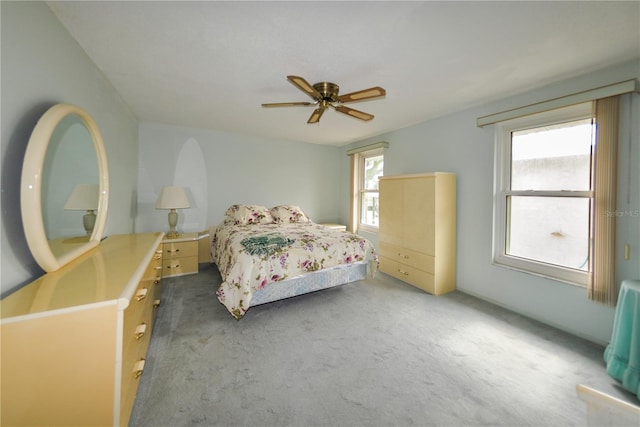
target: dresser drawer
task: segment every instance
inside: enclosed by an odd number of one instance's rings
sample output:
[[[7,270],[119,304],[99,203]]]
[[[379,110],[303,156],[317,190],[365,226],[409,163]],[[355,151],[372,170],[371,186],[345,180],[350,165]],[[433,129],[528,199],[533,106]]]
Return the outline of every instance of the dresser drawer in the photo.
[[[435,259],[433,256],[418,252],[381,241],[379,244],[380,250],[380,256],[390,259],[416,269],[418,269],[431,274],[435,274]]]
[[[169,259],[185,257],[198,256],[198,241],[194,241],[178,242],[165,242],[163,245],[163,258],[165,261]]]
[[[190,256],[192,257],[177,258],[163,259],[163,277],[174,276],[178,276],[180,275],[198,273],[198,256]]]
[[[134,358],[128,358],[123,365],[121,391],[120,400],[121,404],[120,409],[120,417],[121,421],[120,425],[128,425],[128,422],[124,421],[129,419],[135,399],[140,380],[146,363],[144,353],[138,357]]]
[[[150,335],[153,325],[153,316],[155,313],[153,307],[153,288],[149,288],[144,286],[135,294],[141,296],[141,289],[147,292],[144,299],[138,301],[135,295],[127,308],[124,313],[124,319],[122,332],[123,336],[123,352],[127,353],[130,347],[137,344],[142,336]],[[154,287],[153,283],[146,282]]]
[[[146,297],[139,300],[134,296],[129,306],[125,311],[125,318],[123,330],[123,350],[121,372],[121,420],[128,420],[135,398],[144,361],[150,341],[155,313],[153,305],[153,290],[156,286],[152,280],[142,281],[140,289],[147,290]],[[140,291],[135,294],[141,296]]]
[[[391,259],[380,256],[380,271],[390,275],[428,292],[435,295],[434,276],[431,274],[426,272],[403,264]]]
[[[143,276],[143,280],[150,280],[154,279],[157,280],[161,280],[162,276],[162,272],[163,252],[162,245],[160,245],[155,252],[152,259],[147,268]]]
[[[120,426],[127,426],[135,401],[137,390],[137,383],[141,379],[135,380],[124,379],[123,384],[122,393],[120,402]],[[131,381],[131,386],[128,387],[124,387],[124,381]],[[123,378],[132,375],[131,371],[123,374]],[[133,386],[135,382],[136,386]]]

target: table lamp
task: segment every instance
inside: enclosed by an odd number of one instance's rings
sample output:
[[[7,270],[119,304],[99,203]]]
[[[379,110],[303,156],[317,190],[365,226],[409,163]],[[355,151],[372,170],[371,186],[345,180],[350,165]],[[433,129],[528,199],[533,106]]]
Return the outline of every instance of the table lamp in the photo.
[[[99,201],[99,184],[77,184],[64,206],[64,210],[82,210],[87,212],[83,217],[83,225],[87,235],[91,235],[95,224],[96,218],[95,210],[97,210]]]
[[[175,186],[167,186],[162,189],[162,191],[156,203],[156,209],[169,209],[168,220],[170,229],[166,236],[168,238],[177,238],[180,234],[176,231],[176,227],[178,219],[177,209],[190,207],[189,201],[183,187]]]

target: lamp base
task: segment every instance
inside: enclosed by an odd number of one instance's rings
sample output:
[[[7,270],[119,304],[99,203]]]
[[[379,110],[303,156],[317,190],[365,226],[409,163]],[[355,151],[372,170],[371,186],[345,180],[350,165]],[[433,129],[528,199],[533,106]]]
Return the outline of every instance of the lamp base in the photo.
[[[174,230],[171,230],[166,233],[165,234],[165,238],[170,239],[174,239],[179,237],[180,235],[181,234]]]
[[[96,219],[96,215],[94,211],[95,210],[88,210],[86,214],[83,217],[83,225],[86,232],[86,235],[90,236],[92,234],[94,226],[95,226]]]
[[[169,230],[165,235],[166,238],[173,239],[178,238],[180,234],[176,231],[176,228],[178,220],[178,214],[175,209],[171,209],[168,215],[169,228],[171,228]]]

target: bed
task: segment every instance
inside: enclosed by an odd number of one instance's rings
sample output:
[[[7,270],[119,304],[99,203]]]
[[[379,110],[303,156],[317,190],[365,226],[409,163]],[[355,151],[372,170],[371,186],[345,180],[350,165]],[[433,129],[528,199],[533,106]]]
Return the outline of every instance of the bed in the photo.
[[[283,205],[269,209],[259,205],[232,205],[225,213],[225,220],[211,231],[211,259],[217,266],[222,277],[222,282],[216,293],[218,299],[236,319],[240,319],[250,307],[364,279],[368,274],[373,275],[377,268],[378,258],[374,247],[368,240],[353,233],[337,230],[315,223],[297,206]]]

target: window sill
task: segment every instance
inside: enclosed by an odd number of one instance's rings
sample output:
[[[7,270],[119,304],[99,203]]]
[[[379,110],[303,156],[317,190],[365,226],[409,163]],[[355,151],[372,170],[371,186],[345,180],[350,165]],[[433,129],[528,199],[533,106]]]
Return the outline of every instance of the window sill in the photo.
[[[359,225],[357,229],[358,234],[360,232],[361,232],[373,234],[378,234],[379,228],[379,227],[372,226],[366,225]]]
[[[518,259],[513,257],[501,257],[499,260],[494,257],[492,261],[492,265],[508,269],[554,281],[586,289],[588,280],[588,273],[537,262]]]

